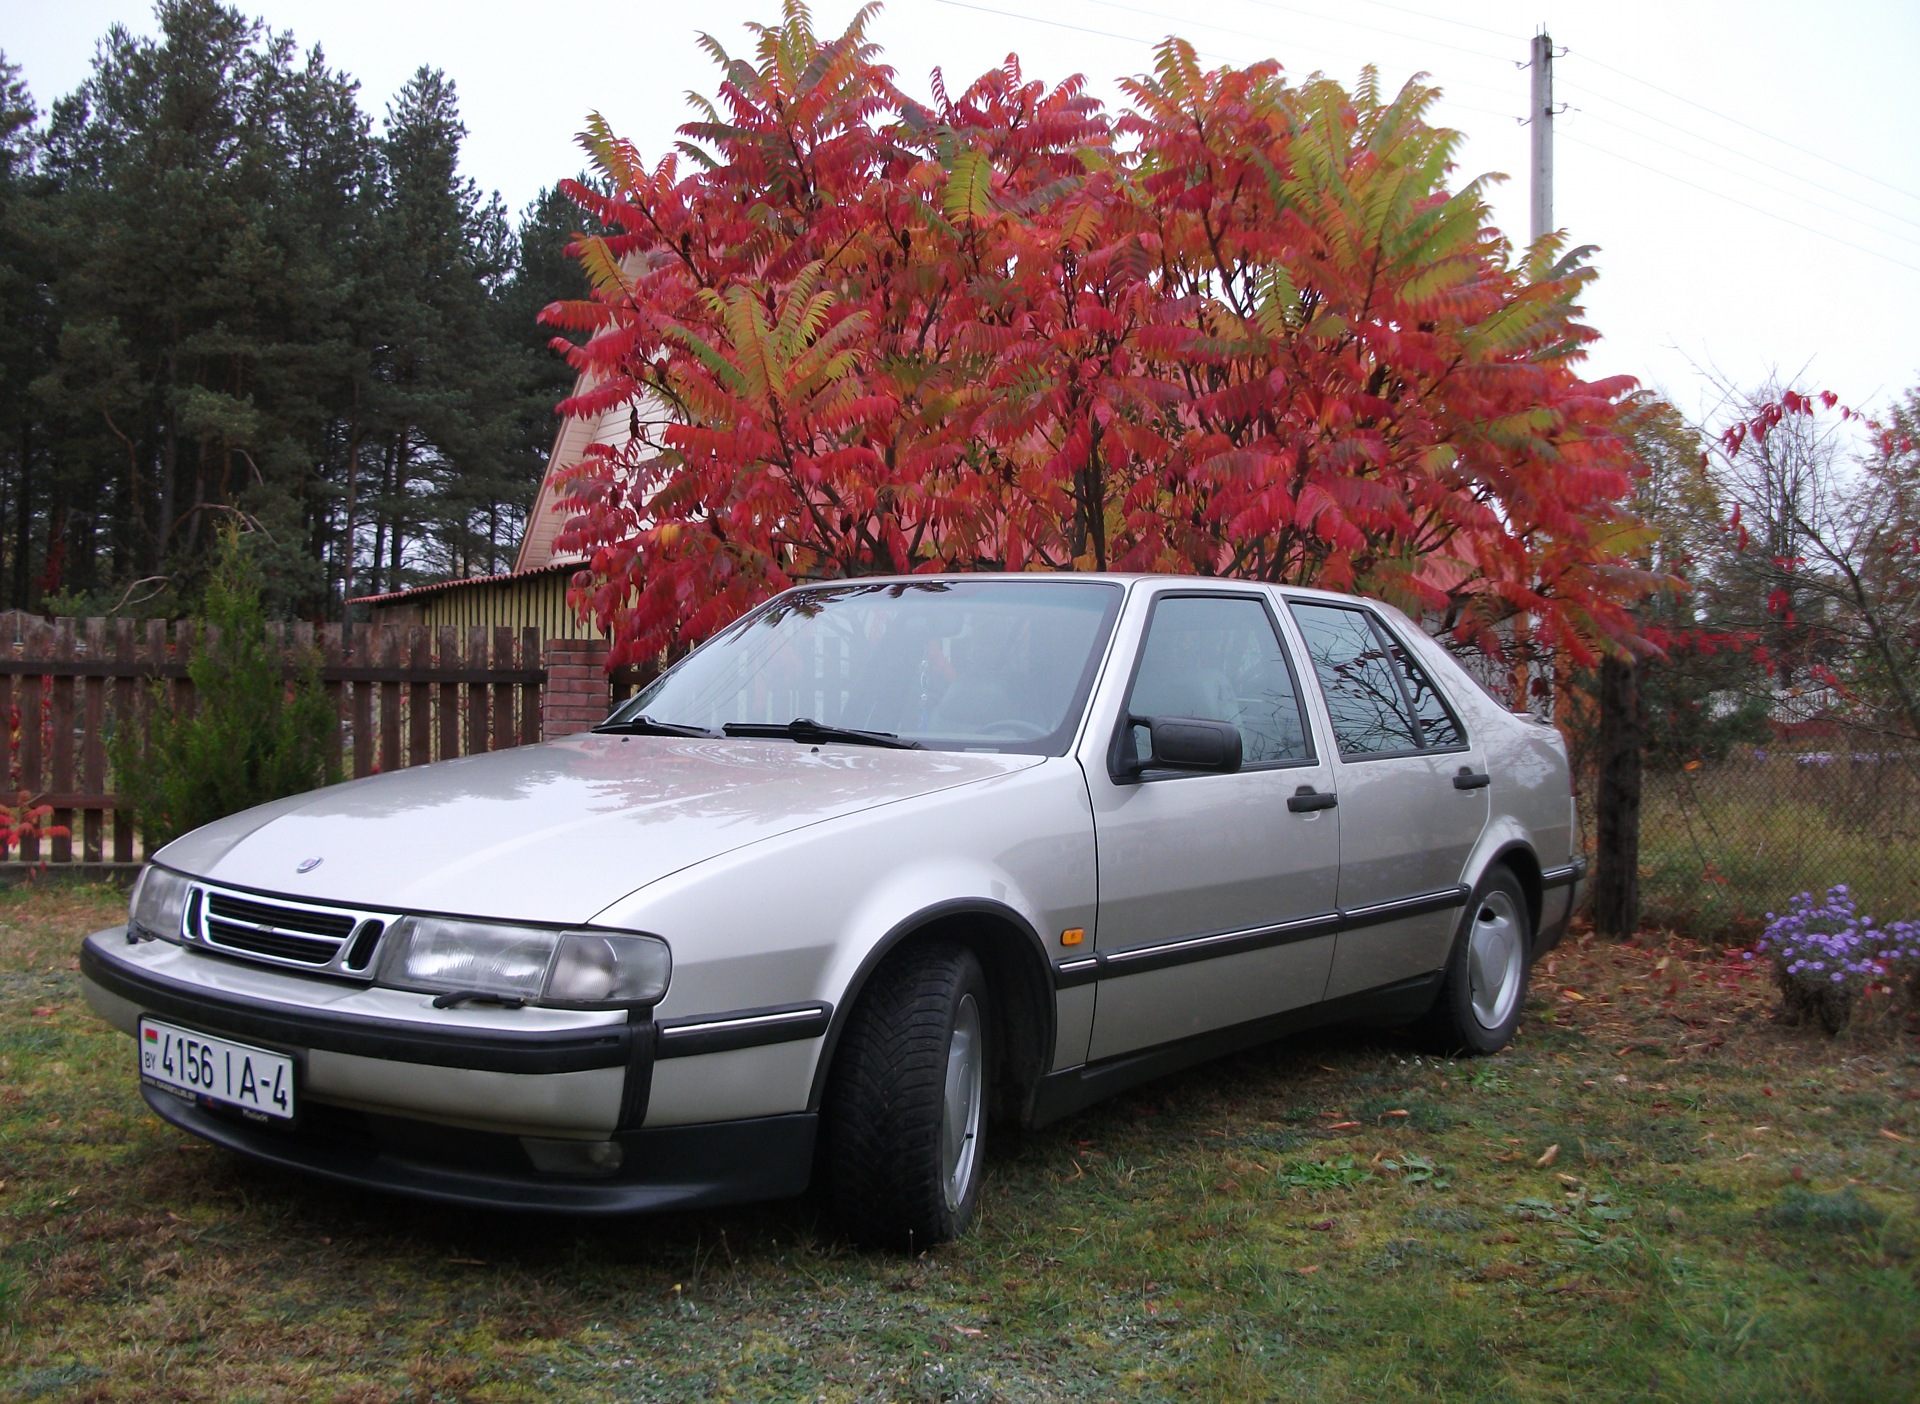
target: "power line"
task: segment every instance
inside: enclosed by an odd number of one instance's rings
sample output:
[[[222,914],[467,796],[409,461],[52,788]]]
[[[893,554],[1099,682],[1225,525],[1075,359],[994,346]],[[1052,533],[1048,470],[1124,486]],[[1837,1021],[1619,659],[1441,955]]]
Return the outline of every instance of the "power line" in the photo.
[[[1772,176],[1802,183],[1833,197],[1856,204],[1894,221],[1920,229],[1920,222],[1859,199],[1835,188],[1791,172],[1769,169]],[[1764,165],[1765,159],[1699,133],[1675,126],[1670,131],[1724,150],[1745,160]],[[1582,117],[1605,124],[1642,140],[1658,143],[1661,138],[1612,119],[1600,113],[1581,108],[1575,109]],[[1889,238],[1920,244],[1913,236],[1880,227],[1850,214],[1828,207],[1830,213],[1868,228]],[[1789,191],[1780,191],[1787,198],[1816,203],[1812,198]],[[1695,160],[1707,159],[1672,146],[1672,153]],[[1605,95],[1581,89],[1610,102]],[[1625,108],[1636,115],[1649,116],[1635,109]]]
[[[1187,18],[1123,3],[1119,0],[1088,0],[1093,4],[1155,18],[1176,25],[1190,23],[1219,32],[1228,33],[1268,45],[1277,45],[1280,41],[1268,34],[1244,30],[1207,21]],[[1316,12],[1260,0],[1249,0],[1261,7],[1339,23],[1353,23]],[[1304,50],[1308,49],[1358,65],[1364,65],[1371,61],[1364,57],[1320,45],[1299,45]],[[1480,92],[1500,92],[1483,84],[1464,82],[1456,85]],[[1438,41],[1409,40],[1416,43],[1433,42],[1444,48],[1458,48]],[[1464,53],[1475,54],[1479,51],[1460,49]],[[1404,40],[1410,36],[1395,35]]]
[[[968,0],[935,0],[935,3],[1028,22],[1065,30],[1120,40],[1127,43],[1150,45],[1155,41],[1138,36],[1046,18],[1038,15],[1015,12],[973,3]],[[1227,56],[1196,49],[1196,53],[1228,62]]]
[[[1919,195],[1813,150],[1768,132],[1748,122],[1721,112],[1684,95],[1660,86],[1585,53],[1579,53],[1579,57],[1611,72],[1725,121],[1741,127],[1776,143],[1896,192],[1906,198],[1920,200]]]
[[[1738,198],[1572,135],[1563,133],[1567,140],[1674,182],[1814,235],[1851,248],[1904,269],[1920,273],[1920,264],[1912,264],[1846,238],[1787,217],[1769,209]]]
[[[1268,0],[1246,0],[1261,8],[1297,15],[1326,22],[1364,29],[1377,33],[1383,31],[1362,21],[1345,19],[1319,11],[1305,9]],[[1394,37],[1420,44],[1428,44],[1504,64],[1513,63],[1510,56],[1490,54],[1484,51],[1429,38],[1419,38],[1394,31]],[[1393,5],[1384,8],[1398,8]],[[1097,4],[1105,0],[1096,0]]]
[[[1446,24],[1511,40],[1515,37],[1508,31],[1457,19],[1405,6],[1388,3],[1384,0],[1360,0],[1360,3],[1369,4],[1379,8],[1393,11],[1438,23]]]
[[[940,4],[1075,32],[1095,35],[1150,46],[1155,40],[1031,14],[1004,10],[976,3],[972,0],[935,0]],[[1090,0],[1094,4],[1161,20],[1174,24],[1192,23],[1204,28],[1267,44],[1276,43],[1272,36],[1121,3],[1117,0]],[[1364,65],[1369,60],[1320,45],[1302,47],[1326,56]],[[1454,86],[1499,94],[1497,90],[1479,83],[1441,84],[1443,96]],[[1197,48],[1195,52],[1201,56],[1226,62],[1235,62],[1232,56]],[[1508,113],[1491,113],[1500,116],[1512,116]],[[1468,109],[1486,112],[1490,109]]]

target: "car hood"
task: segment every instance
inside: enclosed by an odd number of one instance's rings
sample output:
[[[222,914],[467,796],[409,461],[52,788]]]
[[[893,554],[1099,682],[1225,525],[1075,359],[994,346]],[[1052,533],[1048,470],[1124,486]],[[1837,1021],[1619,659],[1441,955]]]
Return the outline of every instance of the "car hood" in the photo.
[[[585,735],[370,777],[262,806],[197,830],[163,849],[156,860],[194,876],[290,896],[371,906],[564,923],[584,922],[616,900],[670,873],[742,846],[844,815],[1031,767],[1035,756],[902,750],[778,741]]]

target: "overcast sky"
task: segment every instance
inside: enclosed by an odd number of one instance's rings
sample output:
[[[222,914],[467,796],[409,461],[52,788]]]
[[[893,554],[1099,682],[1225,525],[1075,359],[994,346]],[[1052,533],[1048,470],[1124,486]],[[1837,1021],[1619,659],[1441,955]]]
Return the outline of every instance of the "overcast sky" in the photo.
[[[1179,32],[1214,62],[1276,58],[1297,77],[1321,70],[1348,83],[1370,61],[1390,88],[1424,70],[1447,92],[1436,118],[1465,132],[1460,178],[1497,170],[1512,177],[1493,194],[1498,222],[1521,243],[1527,234],[1527,43],[1543,23],[1564,53],[1556,61],[1556,223],[1600,251],[1588,316],[1603,334],[1590,373],[1634,375],[1698,414],[1715,403],[1707,372],[1748,384],[1776,370],[1876,408],[1920,381],[1920,90],[1910,73],[1920,54],[1920,5],[1910,0],[1832,0],[1819,8],[1777,0],[1615,0],[1607,6],[1563,0],[1213,0],[1204,8],[1163,0],[891,0],[871,28],[908,90],[923,94],[935,65],[955,88],[1017,51],[1028,76],[1054,81],[1082,72],[1111,104],[1119,77],[1148,69],[1155,41]],[[418,64],[438,65],[456,80],[468,129],[466,172],[516,207],[583,164],[572,137],[595,108],[652,159],[687,118],[684,93],[712,90],[715,71],[694,41],[703,28],[738,55],[752,51],[743,22],[776,19],[778,0],[537,6],[502,0],[256,0],[242,5],[360,79],[364,104],[375,116]],[[99,37],[114,23],[152,33],[151,8],[140,0],[0,0],[0,47],[22,67],[42,108],[83,80]],[[815,0],[816,28],[837,33],[854,11],[852,0]]]

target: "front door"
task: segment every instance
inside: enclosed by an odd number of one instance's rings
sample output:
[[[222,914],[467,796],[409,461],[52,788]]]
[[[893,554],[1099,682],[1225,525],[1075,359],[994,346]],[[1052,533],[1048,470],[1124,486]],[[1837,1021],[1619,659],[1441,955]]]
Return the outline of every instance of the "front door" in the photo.
[[[1460,886],[1466,862],[1488,819],[1489,807],[1484,758],[1430,678],[1373,610],[1294,598],[1289,602],[1326,706],[1335,742],[1341,848],[1339,903],[1343,919],[1326,996],[1330,999],[1426,975],[1444,966],[1465,895]]]
[[[1108,753],[1083,757],[1094,807],[1099,871],[1098,949],[1101,960],[1090,1060],[1157,1045],[1320,1000],[1332,958],[1340,847],[1338,814],[1323,804],[1331,796],[1335,769],[1315,745],[1301,697],[1301,682],[1263,593],[1179,592],[1155,596]],[[1153,766],[1145,727],[1125,727],[1126,717],[1196,717],[1233,723],[1242,732],[1243,764],[1237,773],[1186,773]],[[1131,743],[1146,765],[1135,775],[1116,759]]]

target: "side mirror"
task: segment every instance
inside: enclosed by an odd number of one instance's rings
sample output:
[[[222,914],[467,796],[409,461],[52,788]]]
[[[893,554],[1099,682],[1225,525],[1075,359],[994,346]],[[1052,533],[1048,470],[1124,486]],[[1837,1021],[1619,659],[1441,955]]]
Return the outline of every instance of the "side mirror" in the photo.
[[[1203,772],[1230,773],[1239,770],[1244,756],[1241,731],[1231,723],[1201,718],[1131,716],[1127,720],[1129,738],[1133,727],[1145,726],[1150,735],[1153,767]],[[1147,766],[1130,754],[1133,748],[1129,742],[1122,750],[1131,764],[1125,767],[1126,773],[1137,774]]]

